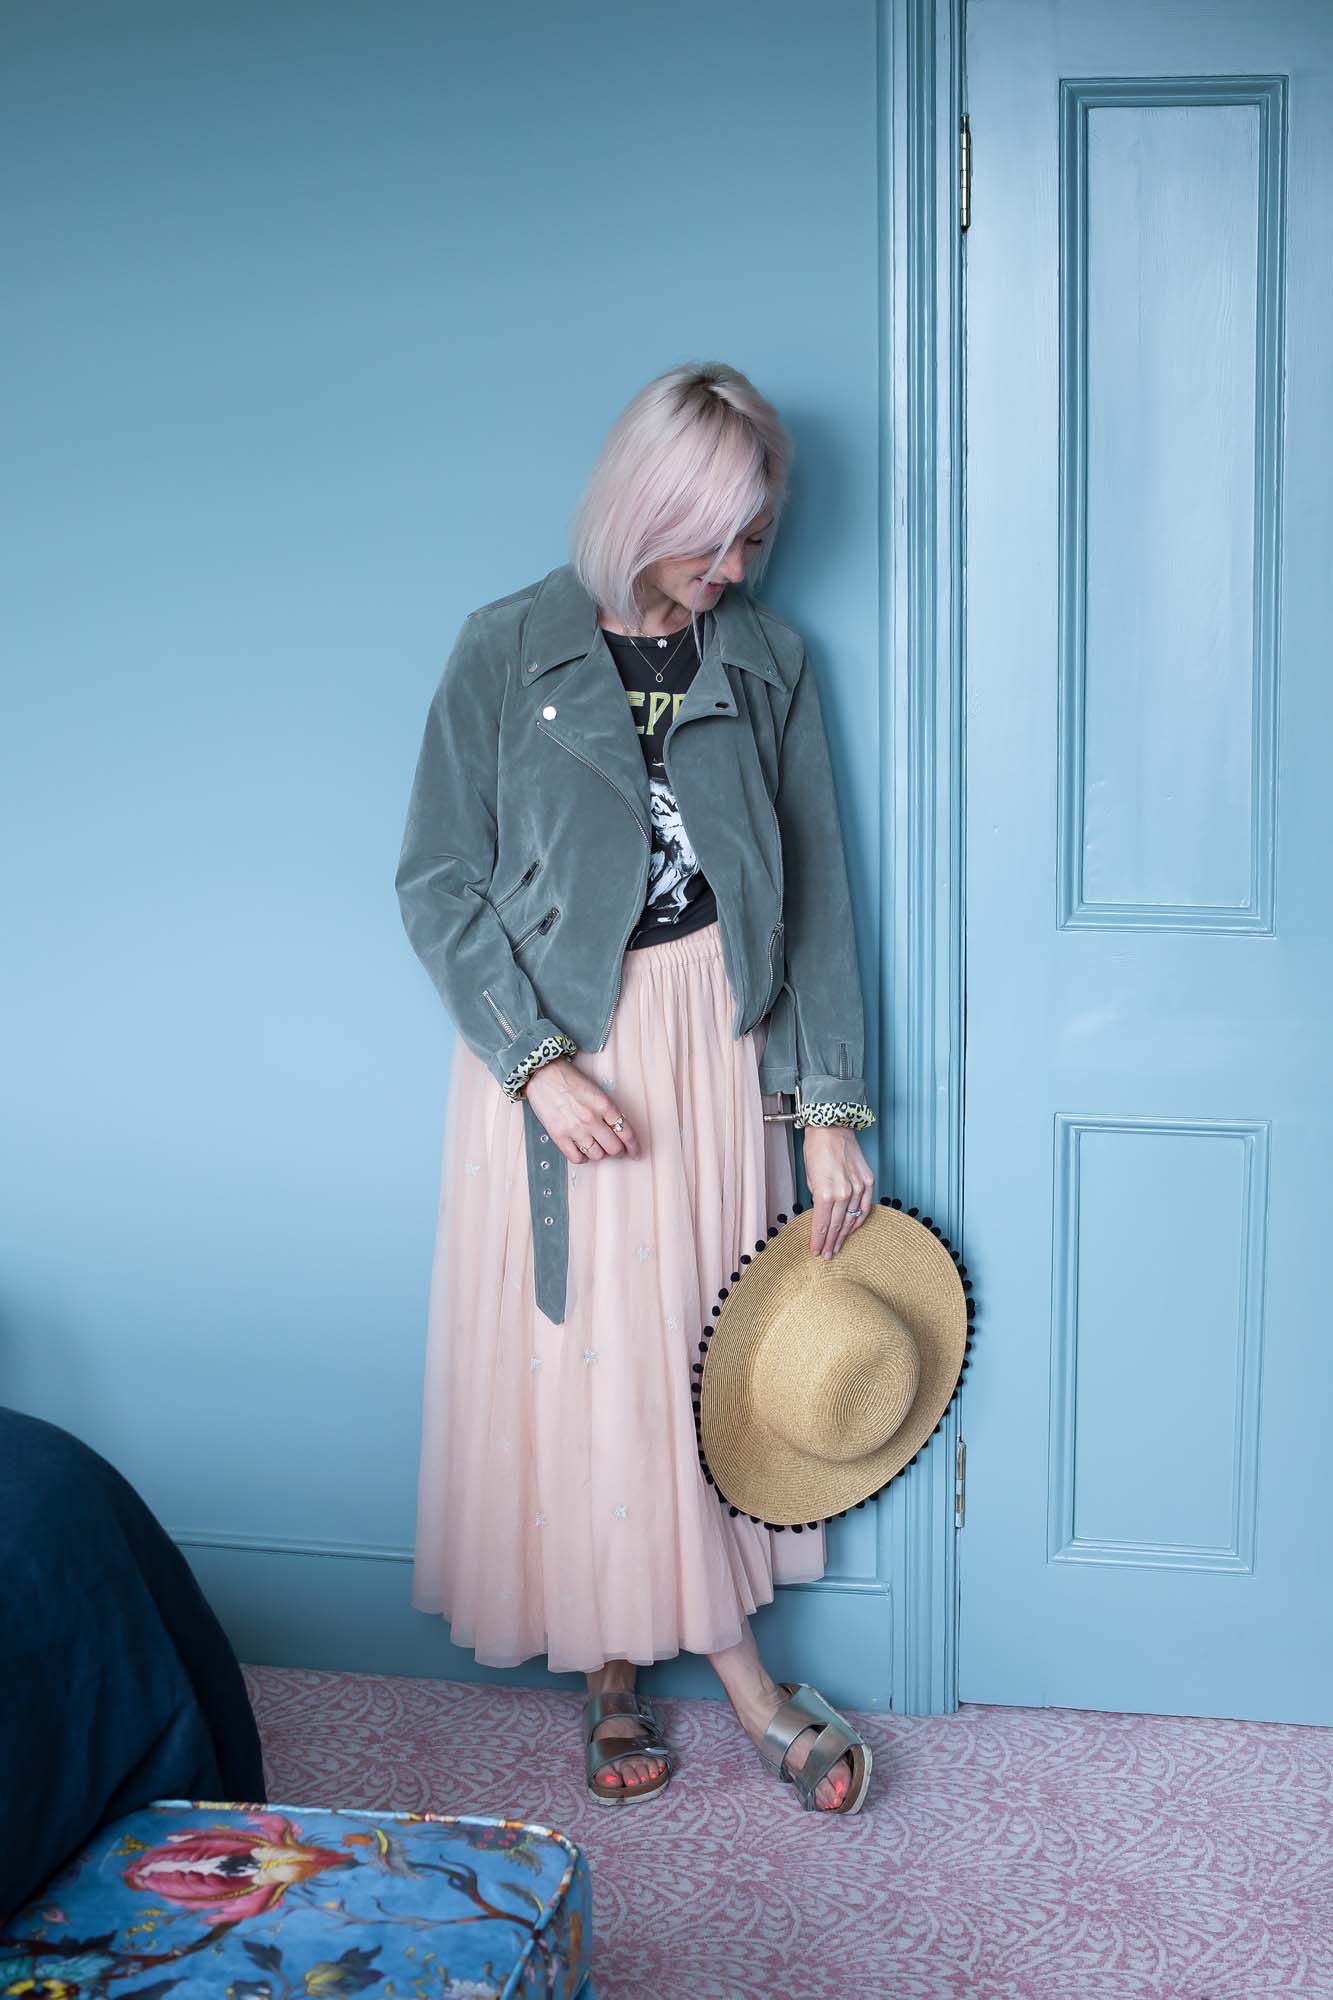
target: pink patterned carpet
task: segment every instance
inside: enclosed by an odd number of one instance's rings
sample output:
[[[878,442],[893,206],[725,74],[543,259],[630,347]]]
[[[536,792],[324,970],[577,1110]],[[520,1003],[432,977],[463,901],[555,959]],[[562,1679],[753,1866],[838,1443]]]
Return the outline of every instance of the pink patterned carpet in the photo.
[[[388,1677],[251,1667],[245,1672],[264,1741],[270,1800],[290,1804],[498,1812],[556,1826],[582,1845],[592,1869],[596,2000],[1267,2000],[1333,2000],[1333,1731],[1305,1727],[1078,1711],[966,1706],[951,1717],[857,1717],[877,1759],[867,1808],[850,1819],[802,1814],[792,1792],[767,1775],[724,1701],[662,1700],[661,1712],[681,1762],[668,1792],[635,1808],[601,1809],[583,1795],[576,1695]]]

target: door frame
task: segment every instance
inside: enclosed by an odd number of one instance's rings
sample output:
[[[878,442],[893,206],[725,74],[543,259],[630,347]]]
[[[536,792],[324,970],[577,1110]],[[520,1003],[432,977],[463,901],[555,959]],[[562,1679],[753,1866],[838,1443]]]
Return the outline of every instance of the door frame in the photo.
[[[965,1029],[964,434],[964,242],[959,213],[959,131],[965,100],[964,0],[881,0],[884,60],[881,66],[881,187],[887,197],[884,227],[881,460],[882,759],[893,781],[880,790],[880,855],[885,919],[879,934],[879,1097],[884,1109],[879,1188],[929,1217],[966,1259],[963,1158]],[[960,1392],[920,1458],[880,1501],[881,1575],[890,1580],[894,1604],[891,1706],[908,1715],[956,1710],[959,1609],[955,1481],[964,1397]]]

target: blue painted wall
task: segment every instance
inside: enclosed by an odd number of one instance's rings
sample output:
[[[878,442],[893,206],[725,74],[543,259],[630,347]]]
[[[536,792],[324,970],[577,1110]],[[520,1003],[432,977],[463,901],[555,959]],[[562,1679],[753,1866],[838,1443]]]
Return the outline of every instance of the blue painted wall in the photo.
[[[728,358],[776,399],[797,438],[797,491],[764,594],[807,629],[827,687],[873,1020],[876,886],[880,375],[877,13],[868,0],[813,16],[801,0],[629,10],[598,0],[559,13],[525,0],[494,13],[404,0],[9,2],[0,15],[5,420],[3,817],[5,1125],[0,1260],[0,1399],[66,1425],[110,1456],[183,1539],[247,1659],[469,1673],[408,1599],[422,1355],[451,1029],[401,930],[391,882],[424,709],[462,614],[566,558],[567,522],[606,425],[643,380],[683,358]],[[873,1515],[843,1562],[874,1576]]]

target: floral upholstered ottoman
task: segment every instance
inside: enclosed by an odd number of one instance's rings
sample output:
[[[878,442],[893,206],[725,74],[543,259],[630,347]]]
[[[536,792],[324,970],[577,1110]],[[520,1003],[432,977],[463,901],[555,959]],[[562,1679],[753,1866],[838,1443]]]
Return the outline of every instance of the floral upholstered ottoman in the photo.
[[[109,1823],[0,1933],[0,1995],[6,2000],[78,2000],[92,1995],[141,2000],[342,2000],[365,1993],[369,2000],[594,2000],[588,1969],[591,1885],[581,1850],[554,1830],[511,1820],[164,1800]]]

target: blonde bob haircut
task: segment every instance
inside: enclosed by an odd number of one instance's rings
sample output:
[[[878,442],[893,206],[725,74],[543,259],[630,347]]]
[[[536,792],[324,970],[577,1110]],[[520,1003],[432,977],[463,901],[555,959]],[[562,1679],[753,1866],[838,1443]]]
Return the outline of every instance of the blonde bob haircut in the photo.
[[[761,547],[746,571],[747,585],[764,575],[786,493],[793,446],[776,410],[741,372],[720,362],[680,364],[655,378],[634,396],[611,427],[576,511],[571,536],[573,568],[587,592],[625,627],[641,632],[644,612],[637,585],[641,573],[653,562],[697,555],[708,560],[704,579],[710,582],[733,542],[766,507],[773,513]]]

